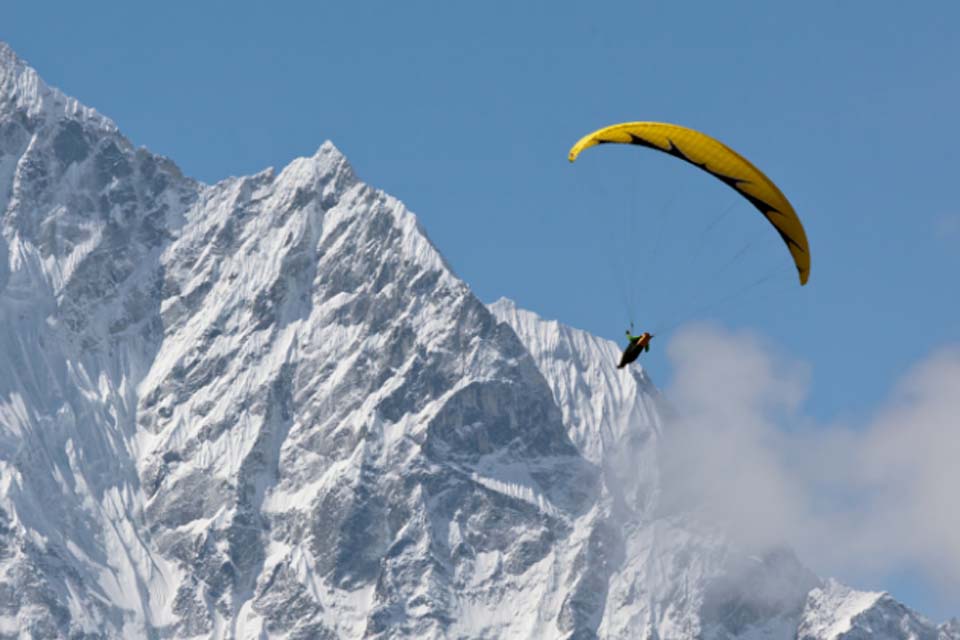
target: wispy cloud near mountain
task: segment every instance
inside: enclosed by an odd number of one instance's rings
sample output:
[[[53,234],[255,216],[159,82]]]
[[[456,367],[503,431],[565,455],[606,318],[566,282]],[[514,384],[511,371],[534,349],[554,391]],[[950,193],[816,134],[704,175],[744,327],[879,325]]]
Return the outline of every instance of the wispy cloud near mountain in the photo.
[[[960,510],[955,499],[960,473],[960,348],[942,348],[906,372],[886,402],[860,424],[820,425],[802,412],[811,370],[807,364],[784,356],[755,335],[727,331],[711,325],[686,328],[671,341],[668,352],[676,373],[667,393],[678,415],[676,427],[665,434],[665,464],[671,479],[667,502],[676,506],[694,506],[744,544],[761,546],[790,541],[817,569],[882,583],[882,577],[920,566],[946,595],[944,602],[960,602]]]

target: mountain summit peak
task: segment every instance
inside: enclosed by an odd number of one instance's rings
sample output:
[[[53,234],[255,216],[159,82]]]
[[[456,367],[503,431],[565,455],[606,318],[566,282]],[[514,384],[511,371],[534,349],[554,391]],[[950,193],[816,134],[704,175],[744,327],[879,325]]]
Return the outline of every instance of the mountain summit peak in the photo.
[[[281,181],[288,181],[296,187],[307,188],[332,178],[336,184],[336,189],[343,190],[359,182],[353,168],[345,156],[331,141],[326,140],[312,156],[297,157],[285,166],[276,178]]]
[[[0,118],[8,118],[17,112],[24,113],[33,126],[50,121],[55,122],[64,119],[81,119],[103,130],[114,132],[118,129],[113,121],[101,115],[94,109],[85,106],[75,99],[46,84],[35,70],[19,57],[7,43],[0,41]]]
[[[0,41],[0,69],[6,70],[25,65],[22,60],[9,44],[1,40]]]

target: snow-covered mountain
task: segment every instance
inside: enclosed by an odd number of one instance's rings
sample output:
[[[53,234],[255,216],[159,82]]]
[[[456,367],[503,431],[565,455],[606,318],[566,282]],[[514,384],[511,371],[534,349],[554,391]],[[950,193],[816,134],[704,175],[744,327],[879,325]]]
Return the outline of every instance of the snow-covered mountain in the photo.
[[[784,548],[750,556],[659,503],[658,447],[664,431],[657,392],[641,369],[616,371],[617,346],[499,301],[488,308],[455,276],[403,203],[362,183],[332,143],[282,169],[205,185],[183,176],[171,161],[130,145],[111,121],[44,84],[8,47],[0,48],[0,637],[429,638],[960,638],[960,623],[937,627],[885,595],[858,592],[814,576]]]

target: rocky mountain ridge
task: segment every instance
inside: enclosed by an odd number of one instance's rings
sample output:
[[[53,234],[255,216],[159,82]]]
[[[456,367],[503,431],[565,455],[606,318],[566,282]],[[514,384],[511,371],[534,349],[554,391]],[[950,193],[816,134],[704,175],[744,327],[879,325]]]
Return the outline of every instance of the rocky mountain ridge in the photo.
[[[132,146],[111,121],[50,87],[5,45],[0,46],[0,637],[95,638],[611,637],[710,638],[960,637],[955,625],[936,627],[884,595],[859,593],[812,575],[785,549],[751,557],[659,506],[658,442],[664,430],[655,389],[639,367],[625,376],[614,368],[616,345],[533,315],[504,300],[485,307],[455,275],[403,203],[362,183],[332,143],[282,169],[205,185],[184,176],[171,161]]]

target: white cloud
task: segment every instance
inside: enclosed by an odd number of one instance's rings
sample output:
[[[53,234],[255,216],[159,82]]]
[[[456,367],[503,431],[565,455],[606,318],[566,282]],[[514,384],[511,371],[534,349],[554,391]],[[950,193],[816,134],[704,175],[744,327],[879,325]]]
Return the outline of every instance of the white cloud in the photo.
[[[871,507],[867,514],[875,519],[873,525],[877,532],[877,544],[889,554],[903,554],[906,561],[912,557],[924,563],[927,567],[960,584],[960,414],[960,349],[945,349],[918,365],[904,377],[889,405],[883,409],[864,434],[860,453],[861,461],[859,479],[869,495]]]
[[[743,544],[757,546],[789,542],[818,572],[842,576],[881,576],[899,571],[921,569],[960,599],[960,349],[945,349],[929,357],[905,375],[890,399],[872,418],[852,427],[816,424],[802,413],[810,372],[808,365],[791,360],[754,335],[698,325],[678,333],[667,348],[675,373],[666,394],[677,413],[668,430],[665,445],[664,497],[669,508],[696,508]]]

